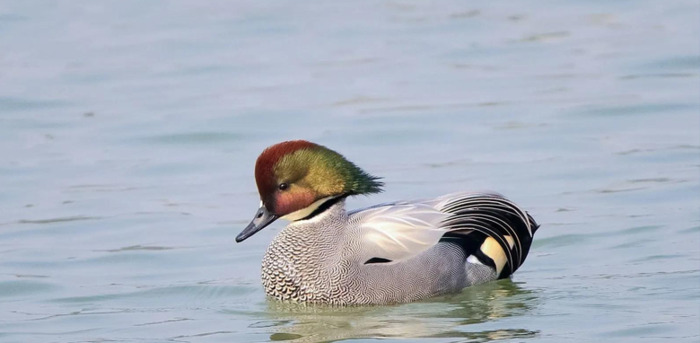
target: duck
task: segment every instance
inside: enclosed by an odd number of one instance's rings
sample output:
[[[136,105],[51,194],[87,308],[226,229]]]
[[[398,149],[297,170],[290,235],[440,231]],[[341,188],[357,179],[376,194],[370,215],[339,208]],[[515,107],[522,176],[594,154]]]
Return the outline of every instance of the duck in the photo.
[[[304,140],[292,140],[275,144],[265,149],[255,161],[255,179],[260,198],[260,205],[251,222],[236,236],[236,242],[241,243],[280,218],[290,221],[274,238],[264,254],[261,267],[262,284],[267,295],[282,301],[339,305],[381,305],[411,302],[437,296],[460,292],[467,287],[509,277],[525,262],[538,225],[528,213],[498,193],[477,191],[458,192],[424,200],[390,202],[350,211],[344,207],[348,197],[382,192],[384,184],[381,179],[366,172],[340,154],[322,145]]]

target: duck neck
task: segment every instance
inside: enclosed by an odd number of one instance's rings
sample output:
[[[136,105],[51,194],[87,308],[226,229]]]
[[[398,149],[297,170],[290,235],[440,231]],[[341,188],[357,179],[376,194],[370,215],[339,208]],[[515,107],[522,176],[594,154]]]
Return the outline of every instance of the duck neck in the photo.
[[[347,214],[345,208],[345,197],[330,198],[317,206],[304,217],[289,224],[285,229],[285,231],[289,230],[311,242],[318,241],[330,241],[337,240],[341,235],[347,221]]]

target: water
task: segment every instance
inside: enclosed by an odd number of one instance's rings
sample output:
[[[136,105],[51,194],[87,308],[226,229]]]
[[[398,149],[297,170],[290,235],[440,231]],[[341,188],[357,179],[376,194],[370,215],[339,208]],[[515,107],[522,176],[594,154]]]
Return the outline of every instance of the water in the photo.
[[[700,341],[700,6],[694,1],[650,1],[493,3],[486,1],[423,3],[400,1],[364,2],[273,2],[7,1],[0,4],[0,293],[0,342],[320,342],[471,342]],[[266,245],[284,223],[278,222],[240,245],[233,241],[259,205],[252,173],[255,157],[268,145],[294,137],[308,139],[336,149],[371,173],[385,177],[386,193],[350,200],[351,208],[392,200],[424,198],[465,189],[493,189],[521,203],[542,225],[527,261],[513,278],[471,288],[457,295],[397,306],[339,308],[288,305],[266,300],[259,279],[259,263]]]

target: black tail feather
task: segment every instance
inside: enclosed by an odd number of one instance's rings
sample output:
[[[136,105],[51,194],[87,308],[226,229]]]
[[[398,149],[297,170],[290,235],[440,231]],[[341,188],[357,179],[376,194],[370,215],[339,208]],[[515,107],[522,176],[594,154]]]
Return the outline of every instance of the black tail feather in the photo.
[[[530,215],[502,196],[495,194],[477,194],[458,199],[445,205],[442,211],[452,214],[444,223],[444,226],[452,230],[443,236],[443,240],[459,244],[465,251],[467,256],[473,255],[486,264],[495,267],[494,261],[479,250],[481,246],[488,237],[492,237],[501,247],[506,255],[507,261],[498,278],[508,277],[524,263],[530,248],[534,234],[539,226]],[[512,240],[512,245],[508,240],[509,236]]]

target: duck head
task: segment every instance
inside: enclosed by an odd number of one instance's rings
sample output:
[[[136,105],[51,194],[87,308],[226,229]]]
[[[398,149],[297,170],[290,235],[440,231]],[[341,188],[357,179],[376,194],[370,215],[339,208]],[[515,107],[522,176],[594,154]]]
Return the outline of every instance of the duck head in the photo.
[[[281,142],[265,149],[255,163],[255,177],[261,201],[261,205],[250,224],[235,238],[237,242],[243,241],[279,218],[295,221],[306,218],[327,201],[351,195],[376,193],[381,191],[382,183],[375,177],[365,172],[338,153],[320,145],[302,140]]]

